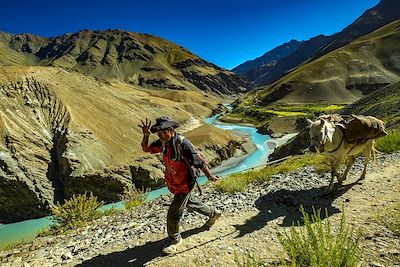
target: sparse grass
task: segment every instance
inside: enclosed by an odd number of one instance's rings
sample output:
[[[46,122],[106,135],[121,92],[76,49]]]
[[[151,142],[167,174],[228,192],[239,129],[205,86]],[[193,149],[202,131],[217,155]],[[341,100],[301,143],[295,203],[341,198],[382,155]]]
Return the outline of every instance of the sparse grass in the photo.
[[[256,95],[254,94],[247,94],[249,95],[245,95],[243,99],[241,99],[241,100],[237,107],[239,108],[239,109],[244,107],[246,106],[250,106],[254,104],[256,97]]]
[[[260,170],[254,170],[230,175],[227,177],[218,181],[215,185],[217,189],[228,193],[232,193],[245,190],[246,186],[252,182],[269,180],[273,175],[280,173],[287,173],[294,170],[307,165],[313,165],[318,172],[322,172],[328,170],[329,168],[324,157],[319,154],[304,154],[306,155],[295,156],[280,163],[273,165],[269,165],[264,168]]]
[[[129,210],[144,203],[150,190],[149,188],[146,189],[142,188],[141,190],[136,188],[131,188],[122,196],[121,197],[121,201],[123,202],[125,209]]]
[[[74,196],[63,204],[57,203],[51,210],[53,216],[52,220],[56,223],[47,231],[42,233],[41,235],[54,234],[60,233],[83,226],[89,222],[102,216],[104,213],[96,210],[105,203],[103,202],[99,202],[91,191],[89,195],[86,193],[82,195],[72,195]]]
[[[308,114],[304,112],[290,111],[285,111],[269,110],[265,110],[266,112],[274,114],[278,116],[279,117],[296,116],[304,116]]]
[[[260,118],[267,118],[273,116],[273,115],[281,117],[290,116],[304,116],[308,114],[306,113],[301,111],[287,110],[282,110],[278,108],[269,109],[263,108],[265,107],[253,106],[244,106],[240,108],[239,108],[233,112],[234,115],[247,117],[248,116],[259,119]]]
[[[308,114],[313,113],[320,113],[324,112],[329,113],[336,111],[338,111],[346,106],[342,105],[293,105],[280,105],[282,106],[278,106],[274,109],[282,111],[299,112],[300,112]]]
[[[240,113],[234,112],[233,113],[229,113],[223,116],[226,117],[235,118],[240,119],[241,122],[248,123],[255,125],[260,125],[264,123],[266,121],[263,119],[257,119],[257,116],[254,117],[241,112]]]
[[[386,227],[397,235],[400,236],[400,201],[397,201],[397,202],[384,208],[377,216],[378,222]]]
[[[340,224],[334,232],[328,219],[324,222],[321,221],[320,210],[313,209],[313,213],[311,216],[305,212],[303,207],[300,208],[304,221],[304,227],[298,229],[294,226],[288,231],[282,232],[278,232],[278,238],[280,243],[289,255],[291,262],[290,266],[313,267],[347,267],[358,266],[360,259],[361,251],[360,244],[361,235],[355,232],[353,228],[346,223],[344,214],[342,214]],[[328,216],[326,210],[326,217]]]
[[[262,262],[254,253],[247,253],[241,257],[238,256],[236,252],[234,254],[234,260],[235,262],[237,267],[261,267],[268,266]]]
[[[379,151],[387,153],[391,153],[395,152],[400,151],[400,131],[396,130],[394,130],[390,132],[389,131],[388,135],[382,138],[377,139],[376,143],[376,147]]]
[[[312,115],[316,115],[322,113],[332,113],[338,111],[346,106],[340,105],[294,105],[281,105],[267,108],[255,105],[251,103],[254,99],[254,97],[248,96],[232,113],[228,113],[230,117],[239,118],[243,119],[243,122],[251,123],[255,125],[260,125],[264,124],[274,117],[283,117],[298,116],[307,117]]]
[[[7,245],[2,249],[0,249],[0,251],[8,251],[25,244],[29,243],[31,241],[21,240],[19,241],[17,241],[13,243]]]

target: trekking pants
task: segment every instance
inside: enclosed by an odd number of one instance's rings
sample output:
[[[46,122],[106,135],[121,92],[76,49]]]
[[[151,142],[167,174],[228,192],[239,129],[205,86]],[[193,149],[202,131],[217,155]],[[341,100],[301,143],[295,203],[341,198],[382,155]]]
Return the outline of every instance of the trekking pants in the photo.
[[[179,231],[179,224],[183,214],[185,207],[187,206],[189,210],[193,210],[199,213],[209,217],[213,216],[215,209],[203,203],[203,202],[190,192],[187,194],[179,194],[175,195],[171,204],[168,211],[167,220],[167,229],[168,235],[174,242],[178,242],[181,238]]]

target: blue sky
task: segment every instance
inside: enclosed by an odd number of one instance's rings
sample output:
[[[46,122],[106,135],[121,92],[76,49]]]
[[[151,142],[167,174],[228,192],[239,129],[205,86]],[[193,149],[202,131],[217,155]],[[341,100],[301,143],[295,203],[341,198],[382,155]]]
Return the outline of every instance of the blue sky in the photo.
[[[221,67],[230,69],[247,60],[256,58],[275,47],[292,39],[307,40],[319,34],[330,35],[341,30],[360,16],[363,12],[377,4],[379,0],[336,0],[332,1],[312,0],[202,0],[193,1],[187,0],[142,0],[106,1],[102,0],[92,1],[79,0],[59,1],[43,1],[10,0],[2,2],[1,9],[0,31],[12,33],[30,33],[46,37],[51,37],[86,29],[96,30],[119,29],[156,35],[183,46],[195,54]]]

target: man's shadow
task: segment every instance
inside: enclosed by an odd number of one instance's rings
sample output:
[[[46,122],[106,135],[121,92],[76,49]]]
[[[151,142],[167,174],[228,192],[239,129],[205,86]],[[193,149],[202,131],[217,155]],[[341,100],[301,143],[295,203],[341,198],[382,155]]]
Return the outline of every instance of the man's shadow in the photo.
[[[166,256],[162,253],[162,249],[167,239],[161,239],[163,240],[152,241],[140,246],[135,247],[124,251],[115,252],[105,255],[99,255],[89,260],[85,261],[79,264],[75,266],[96,266],[100,267],[117,266],[143,266],[150,261],[156,258],[162,256]],[[182,232],[182,239],[202,232],[209,229],[204,227],[200,227],[196,228]]]
[[[245,235],[261,229],[266,226],[268,222],[283,216],[283,220],[279,225],[283,227],[289,227],[293,225],[304,224],[300,208],[303,207],[305,212],[309,214],[313,214],[313,209],[317,210],[321,209],[321,219],[324,219],[341,211],[337,208],[332,206],[332,202],[337,198],[359,183],[357,182],[341,186],[331,193],[327,194],[326,187],[295,191],[284,189],[269,193],[256,200],[255,204],[259,212],[257,215],[249,219],[242,225],[235,225],[235,227],[239,232],[236,238],[241,237]]]

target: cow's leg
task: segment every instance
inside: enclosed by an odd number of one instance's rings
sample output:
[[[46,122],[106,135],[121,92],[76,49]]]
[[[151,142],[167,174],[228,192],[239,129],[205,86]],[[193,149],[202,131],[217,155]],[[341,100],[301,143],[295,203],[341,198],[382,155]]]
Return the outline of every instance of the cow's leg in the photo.
[[[346,169],[342,175],[343,176],[338,177],[338,183],[341,184],[342,184],[342,181],[346,180],[348,173],[350,170],[355,161],[355,157],[354,155],[350,155],[349,158],[349,162],[346,168]]]
[[[335,176],[338,177],[339,177],[337,170],[339,163],[338,159],[334,158],[330,159],[329,159],[331,167],[331,178],[330,183],[328,187],[328,192],[332,192],[334,185],[334,180]]]
[[[373,144],[372,140],[369,140],[366,145],[363,151],[364,157],[364,168],[361,176],[360,176],[359,180],[361,180],[365,179],[367,166],[369,162],[369,158],[372,148]]]

